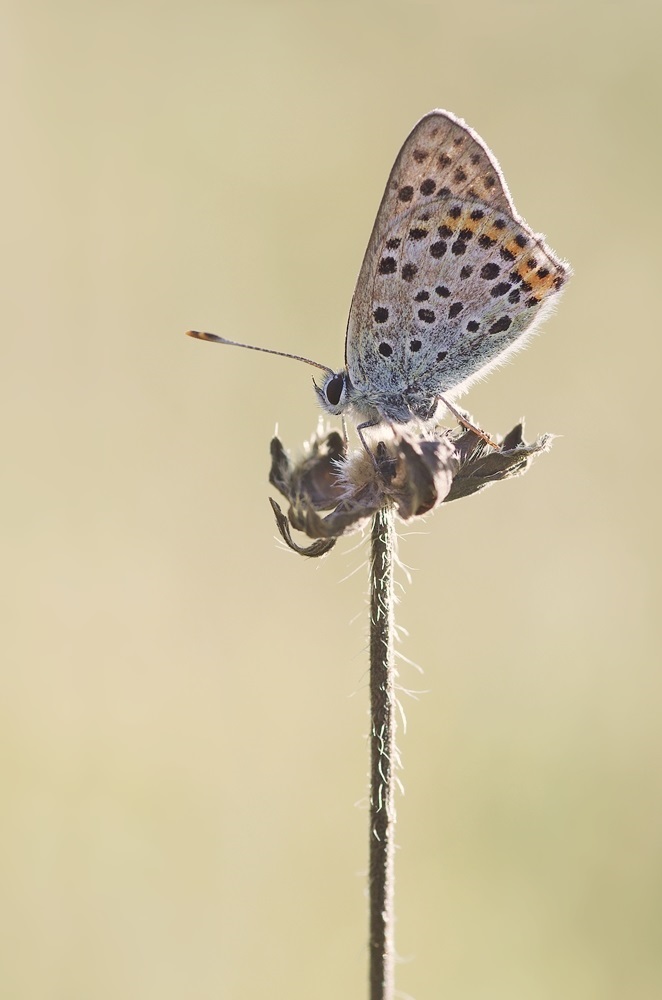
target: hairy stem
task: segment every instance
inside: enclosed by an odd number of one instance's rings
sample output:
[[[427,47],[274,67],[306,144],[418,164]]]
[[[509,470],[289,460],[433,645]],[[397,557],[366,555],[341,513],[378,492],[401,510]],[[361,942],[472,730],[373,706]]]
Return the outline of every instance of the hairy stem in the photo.
[[[395,539],[393,508],[383,508],[374,515],[372,526],[370,576],[370,811],[369,882],[370,925],[369,948],[369,964],[370,1000],[392,1000],[394,993],[394,864],[395,807],[394,798],[397,752],[395,743],[396,719],[394,648],[393,550]]]

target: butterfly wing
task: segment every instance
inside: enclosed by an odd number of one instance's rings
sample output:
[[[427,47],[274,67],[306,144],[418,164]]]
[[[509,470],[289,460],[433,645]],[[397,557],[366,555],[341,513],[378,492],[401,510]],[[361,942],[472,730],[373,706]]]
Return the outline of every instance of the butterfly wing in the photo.
[[[460,120],[444,111],[433,111],[416,125],[400,152],[392,170],[361,269],[349,317],[346,344],[346,361],[351,379],[363,399],[377,405],[385,415],[402,411],[401,401],[425,410],[424,400],[442,392],[455,394],[498,362],[531,331],[566,278],[566,269],[518,216],[496,160],[479,137]]]

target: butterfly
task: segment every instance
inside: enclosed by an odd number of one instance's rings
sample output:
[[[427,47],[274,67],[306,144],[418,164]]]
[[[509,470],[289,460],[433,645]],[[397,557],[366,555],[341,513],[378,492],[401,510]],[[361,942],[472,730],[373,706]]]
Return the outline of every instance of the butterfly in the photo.
[[[571,272],[517,213],[498,162],[486,144],[464,121],[446,110],[432,110],[417,123],[405,141],[392,168],[362,264],[350,310],[345,343],[345,365],[339,372],[305,357],[239,343],[213,334],[189,331],[192,337],[293,358],[323,370],[326,377],[315,389],[321,406],[332,415],[351,414],[365,446],[362,430],[386,421],[390,425],[432,421],[442,404],[470,427],[452,402],[476,380],[483,377],[523,346],[550,310]]]

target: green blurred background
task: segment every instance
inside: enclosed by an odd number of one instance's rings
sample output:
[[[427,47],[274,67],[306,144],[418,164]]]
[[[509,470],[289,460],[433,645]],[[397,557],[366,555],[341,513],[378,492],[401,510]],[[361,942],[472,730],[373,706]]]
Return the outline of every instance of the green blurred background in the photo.
[[[478,130],[499,157],[519,211],[576,270],[559,308],[530,349],[463,399],[485,428],[502,433],[525,413],[529,437],[552,430],[560,439],[527,475],[400,530],[400,557],[414,572],[399,606],[403,653],[425,670],[401,664],[401,684],[427,693],[406,702],[397,874],[398,987],[416,997],[652,1000],[662,994],[662,683],[659,666],[659,330],[660,134],[660,4],[587,2],[171,3],[6,3],[2,31],[3,187],[3,576],[0,693],[0,996],[65,1000],[364,997],[366,974],[366,543],[346,539],[324,561],[305,561],[281,548],[267,501],[268,444],[275,426],[295,451],[317,424],[309,371],[293,363],[190,341],[182,333],[193,326],[339,364],[353,285],[392,160],[415,120],[434,106],[452,109]]]

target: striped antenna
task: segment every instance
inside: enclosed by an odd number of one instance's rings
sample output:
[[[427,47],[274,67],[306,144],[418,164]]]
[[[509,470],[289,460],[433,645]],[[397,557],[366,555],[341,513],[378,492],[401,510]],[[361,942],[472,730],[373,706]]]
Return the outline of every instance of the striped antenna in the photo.
[[[211,333],[195,331],[187,331],[187,335],[193,338],[231,346],[235,346],[247,349],[284,357],[294,359],[319,369],[330,375],[335,375],[333,369],[307,358],[289,353],[241,343],[233,341]]]

